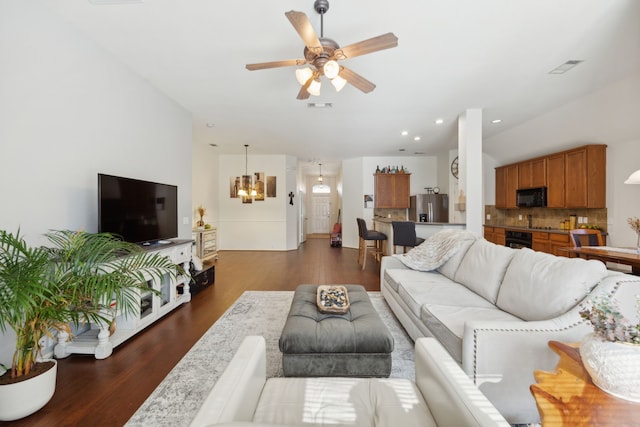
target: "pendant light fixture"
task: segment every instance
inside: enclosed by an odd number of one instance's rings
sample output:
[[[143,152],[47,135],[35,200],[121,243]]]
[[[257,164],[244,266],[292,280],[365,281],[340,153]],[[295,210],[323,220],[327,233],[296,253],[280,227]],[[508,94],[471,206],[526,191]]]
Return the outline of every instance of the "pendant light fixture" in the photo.
[[[319,173],[320,171],[318,178],[316,179],[320,182],[323,182],[323,177],[321,168],[322,164],[320,162],[319,165]]]
[[[629,176],[629,178],[623,183],[628,184],[640,184],[640,170],[637,170]]]
[[[257,194],[256,190],[252,186],[252,177],[248,173],[248,144],[245,144],[245,175],[242,176],[242,188],[238,191],[238,195],[245,197],[250,195],[255,197]]]

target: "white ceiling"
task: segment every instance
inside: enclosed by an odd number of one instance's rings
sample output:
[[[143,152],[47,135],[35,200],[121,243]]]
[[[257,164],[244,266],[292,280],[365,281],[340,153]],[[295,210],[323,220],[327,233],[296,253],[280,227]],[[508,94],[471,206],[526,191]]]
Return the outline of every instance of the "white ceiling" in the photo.
[[[482,108],[485,139],[640,70],[640,0],[402,0],[395,2],[372,0],[332,0],[324,19],[324,35],[344,46],[391,31],[399,38],[398,47],[344,60],[344,64],[378,86],[367,95],[348,85],[340,94],[324,79],[321,96],[302,101],[295,99],[299,89],[293,67],[254,71],[243,68],[248,63],[303,58],[303,43],[283,13],[292,9],[306,13],[319,36],[320,16],[313,10],[313,0],[139,0],[130,4],[96,5],[87,0],[41,0],[43,5],[59,15],[193,114],[195,140],[203,144],[216,144],[220,154],[244,154],[244,144],[250,144],[249,154],[288,154],[313,164],[311,173],[316,173],[319,161],[326,176],[332,174],[341,159],[368,156],[432,155],[456,146],[457,115],[469,108]],[[552,75],[548,72],[570,59],[585,61],[564,75]],[[332,109],[308,109],[307,102],[332,102]],[[492,153],[490,145],[484,150],[498,160],[503,153]],[[503,122],[496,126],[489,122],[498,117]],[[438,117],[445,121],[441,126],[434,123]],[[526,148],[514,146],[515,150],[526,152]],[[410,133],[401,137],[402,129]]]

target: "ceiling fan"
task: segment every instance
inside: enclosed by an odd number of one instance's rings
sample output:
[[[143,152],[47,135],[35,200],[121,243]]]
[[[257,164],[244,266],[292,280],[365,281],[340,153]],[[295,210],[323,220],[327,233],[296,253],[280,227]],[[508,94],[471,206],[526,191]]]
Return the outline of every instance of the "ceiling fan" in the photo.
[[[321,34],[319,39],[308,18],[303,12],[291,11],[284,13],[300,36],[305,44],[304,59],[287,60],[252,64],[247,64],[246,68],[250,71],[289,66],[302,66],[308,63],[314,67],[300,68],[296,70],[296,78],[302,86],[296,99],[308,99],[311,94],[319,95],[321,75],[328,77],[338,92],[348,83],[365,93],[371,92],[377,86],[348,68],[338,64],[338,61],[386,49],[397,47],[397,37],[392,33],[388,33],[352,44],[341,48],[334,40],[324,37],[323,30],[323,17],[329,8],[329,0],[315,0],[314,5],[314,10],[321,15]]]

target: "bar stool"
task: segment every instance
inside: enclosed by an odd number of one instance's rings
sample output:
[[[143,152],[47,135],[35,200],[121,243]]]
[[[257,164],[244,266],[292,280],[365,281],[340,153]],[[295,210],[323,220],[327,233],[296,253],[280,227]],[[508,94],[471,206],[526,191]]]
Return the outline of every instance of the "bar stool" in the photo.
[[[415,227],[415,223],[411,221],[392,221],[393,237],[394,253],[395,255],[397,246],[403,246],[403,250],[405,253],[408,247],[413,247],[417,246],[425,241],[425,239],[417,237]]]
[[[358,263],[362,265],[362,270],[365,270],[366,264],[367,253],[370,249],[378,262],[383,252],[381,242],[387,240],[387,236],[385,234],[375,230],[368,230],[365,220],[361,218],[356,218],[357,222],[359,234],[359,250]],[[373,242],[373,246],[369,246],[367,242],[369,242]]]

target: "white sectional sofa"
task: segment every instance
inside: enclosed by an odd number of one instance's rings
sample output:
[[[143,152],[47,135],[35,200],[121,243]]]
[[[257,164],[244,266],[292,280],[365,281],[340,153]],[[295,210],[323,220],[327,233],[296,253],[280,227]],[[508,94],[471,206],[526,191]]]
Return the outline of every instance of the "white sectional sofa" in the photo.
[[[493,244],[466,231],[439,233],[407,254],[383,257],[381,264],[381,292],[394,313],[414,340],[420,337],[435,337],[461,366],[466,373],[510,423],[537,423],[540,419],[529,386],[535,382],[533,370],[554,370],[558,357],[547,346],[549,340],[576,342],[593,329],[579,315],[579,303],[590,294],[617,296],[629,312],[635,312],[633,295],[640,294],[640,277],[607,270],[604,264],[599,261],[560,257],[527,249],[513,249]],[[440,262],[432,262],[435,255]]]
[[[437,341],[431,338],[421,338],[415,343],[416,380],[380,378],[266,378],[266,353],[264,337],[248,336],[243,342],[232,360],[206,399],[190,426],[199,427],[208,425],[246,427],[271,426],[324,426],[429,427],[434,426],[457,427],[508,427],[508,423],[475,386]]]

